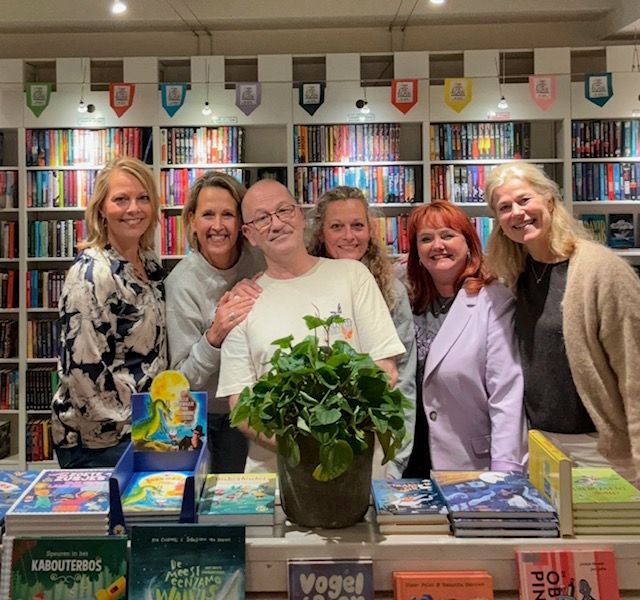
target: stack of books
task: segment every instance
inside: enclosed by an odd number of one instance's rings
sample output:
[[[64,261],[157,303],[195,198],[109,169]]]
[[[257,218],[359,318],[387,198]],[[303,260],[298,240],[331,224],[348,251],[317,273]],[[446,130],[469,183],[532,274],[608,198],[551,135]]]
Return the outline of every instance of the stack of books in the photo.
[[[159,522],[178,523],[180,519],[185,485],[187,477],[191,475],[191,471],[141,471],[134,472],[122,496],[122,510],[128,525],[140,524],[150,522]]]
[[[450,526],[447,507],[441,494],[429,479],[388,479],[372,481],[372,492],[373,502],[380,533],[384,535],[395,534],[450,534]]]
[[[198,523],[203,523],[221,525],[241,525],[245,527],[245,533],[247,537],[271,537],[274,531],[275,515],[276,473],[240,473],[238,474],[211,474],[207,475],[198,508]]]
[[[580,467],[572,469],[573,485],[573,506],[574,530],[577,535],[640,535],[640,491],[629,482],[611,468]]]
[[[0,471],[0,534],[4,532],[5,515],[15,502],[30,485],[39,474],[39,471],[25,471],[8,470],[4,471]]]
[[[448,507],[455,537],[559,537],[559,528],[556,510],[538,491],[526,476],[520,472],[486,471],[432,471],[432,479],[441,492]]]
[[[17,537],[40,536],[59,537],[107,535],[109,531],[109,485],[110,469],[77,469],[69,470],[51,469],[41,471],[38,476],[23,493],[8,511],[5,518],[6,534]]]

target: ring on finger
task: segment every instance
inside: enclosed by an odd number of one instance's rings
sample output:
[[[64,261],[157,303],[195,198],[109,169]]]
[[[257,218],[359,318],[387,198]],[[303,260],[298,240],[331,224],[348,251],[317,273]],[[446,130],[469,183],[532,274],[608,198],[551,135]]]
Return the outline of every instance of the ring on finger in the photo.
[[[229,321],[234,321],[237,317],[237,316],[234,311],[229,314]]]

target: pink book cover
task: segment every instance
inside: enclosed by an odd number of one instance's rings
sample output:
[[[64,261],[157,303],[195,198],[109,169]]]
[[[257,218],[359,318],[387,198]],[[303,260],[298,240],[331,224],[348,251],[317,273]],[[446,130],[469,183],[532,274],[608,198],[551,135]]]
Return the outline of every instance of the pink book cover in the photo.
[[[615,555],[613,550],[563,550],[561,551],[520,551],[516,553],[520,586],[520,600],[538,600],[542,598],[553,598],[557,600],[620,600],[617,576]]]

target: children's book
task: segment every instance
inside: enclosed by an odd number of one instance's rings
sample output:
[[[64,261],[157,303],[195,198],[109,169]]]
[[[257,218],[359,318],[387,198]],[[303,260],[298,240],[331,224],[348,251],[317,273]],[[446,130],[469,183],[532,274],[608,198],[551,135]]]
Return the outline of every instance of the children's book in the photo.
[[[431,471],[432,479],[441,491],[450,511],[451,518],[485,518],[491,516],[502,518],[540,518],[547,519],[556,517],[555,509],[537,490],[526,475],[518,472],[486,471]]]
[[[131,528],[130,578],[128,595],[129,599],[178,600],[245,600],[245,536],[243,527],[186,524],[172,525],[155,525],[136,525]]]
[[[528,434],[529,454],[529,478],[538,490],[555,508],[558,514],[561,536],[573,536],[572,505],[572,477],[571,473],[572,461],[562,452],[541,432],[537,430],[529,430]]]
[[[611,468],[603,467],[599,468],[579,467],[572,470],[573,484],[573,497],[574,511],[578,512],[584,509],[605,509],[610,510],[633,509],[640,510],[640,491],[634,486]]]
[[[554,598],[558,600],[619,600],[619,595],[615,556],[613,550],[568,550],[516,551],[519,584],[520,600],[539,600],[543,598]]]
[[[211,474],[207,476],[201,497],[198,512],[198,521],[202,523],[217,523],[247,525],[273,525],[274,519],[276,473],[242,473],[240,474]]]
[[[503,538],[507,537],[538,538],[555,538],[559,537],[559,531],[557,528],[553,529],[536,529],[526,528],[522,529],[504,528],[487,529],[457,528],[454,524],[453,529],[453,533],[455,537],[466,538]]]
[[[142,471],[133,473],[128,486],[122,495],[122,507],[125,514],[135,513],[172,514],[179,514],[182,506],[185,482],[187,478],[191,473],[187,471]]]
[[[55,539],[49,538],[25,537],[13,539],[10,563],[10,597],[14,600],[73,598],[81,599],[88,598],[101,600],[124,599],[126,595],[126,582],[128,553],[126,537],[106,536],[102,537],[79,537]]]
[[[507,528],[512,529],[558,529],[558,522],[556,518],[546,519],[521,519],[509,518],[505,519],[495,518],[457,518],[453,520],[453,525],[458,529],[503,529]]]
[[[451,531],[449,523],[423,523],[410,522],[406,523],[381,523],[379,526],[379,532],[383,535],[422,535],[426,534],[437,535],[449,535]]]
[[[358,559],[327,559],[296,559],[288,561],[288,600],[334,600],[338,598],[357,598],[361,600],[374,600],[373,569],[373,563],[371,559],[364,558]]]
[[[423,523],[434,522],[443,523],[447,522],[448,509],[441,494],[429,479],[389,479],[385,480],[372,480],[372,487],[373,502],[376,512],[376,518],[379,523],[391,523],[408,522]]]
[[[485,571],[462,571],[429,571],[393,572],[393,580],[394,600],[414,600],[418,599],[427,600],[493,600],[493,584],[491,575]]]
[[[149,452],[199,451],[206,442],[207,420],[207,393],[189,391],[189,384],[182,374],[176,371],[164,371],[154,378],[149,393],[132,394],[132,438],[135,452]]]
[[[616,249],[624,249],[633,248],[635,245],[634,218],[634,214],[611,214],[609,217],[608,242],[609,246]]]
[[[604,524],[590,525],[580,525],[576,524],[574,528],[576,535],[596,535],[619,536],[628,536],[626,535],[636,536],[640,535],[640,527],[637,523],[634,525],[608,525]]]
[[[39,474],[39,471],[25,471],[7,470],[5,471],[0,471],[0,523],[4,523],[4,518],[6,513],[20,496],[31,484]]]

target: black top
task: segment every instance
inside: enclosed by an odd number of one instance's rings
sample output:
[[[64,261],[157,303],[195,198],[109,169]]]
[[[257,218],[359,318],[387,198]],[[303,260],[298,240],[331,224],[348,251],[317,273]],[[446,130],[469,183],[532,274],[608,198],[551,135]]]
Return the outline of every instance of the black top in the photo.
[[[555,264],[539,263],[528,256],[526,269],[518,278],[515,317],[515,326],[520,348],[525,387],[525,408],[531,427],[555,433],[574,434],[596,432],[595,427],[580,398],[573,382],[566,353],[562,324],[562,301],[566,287],[569,260]]]

